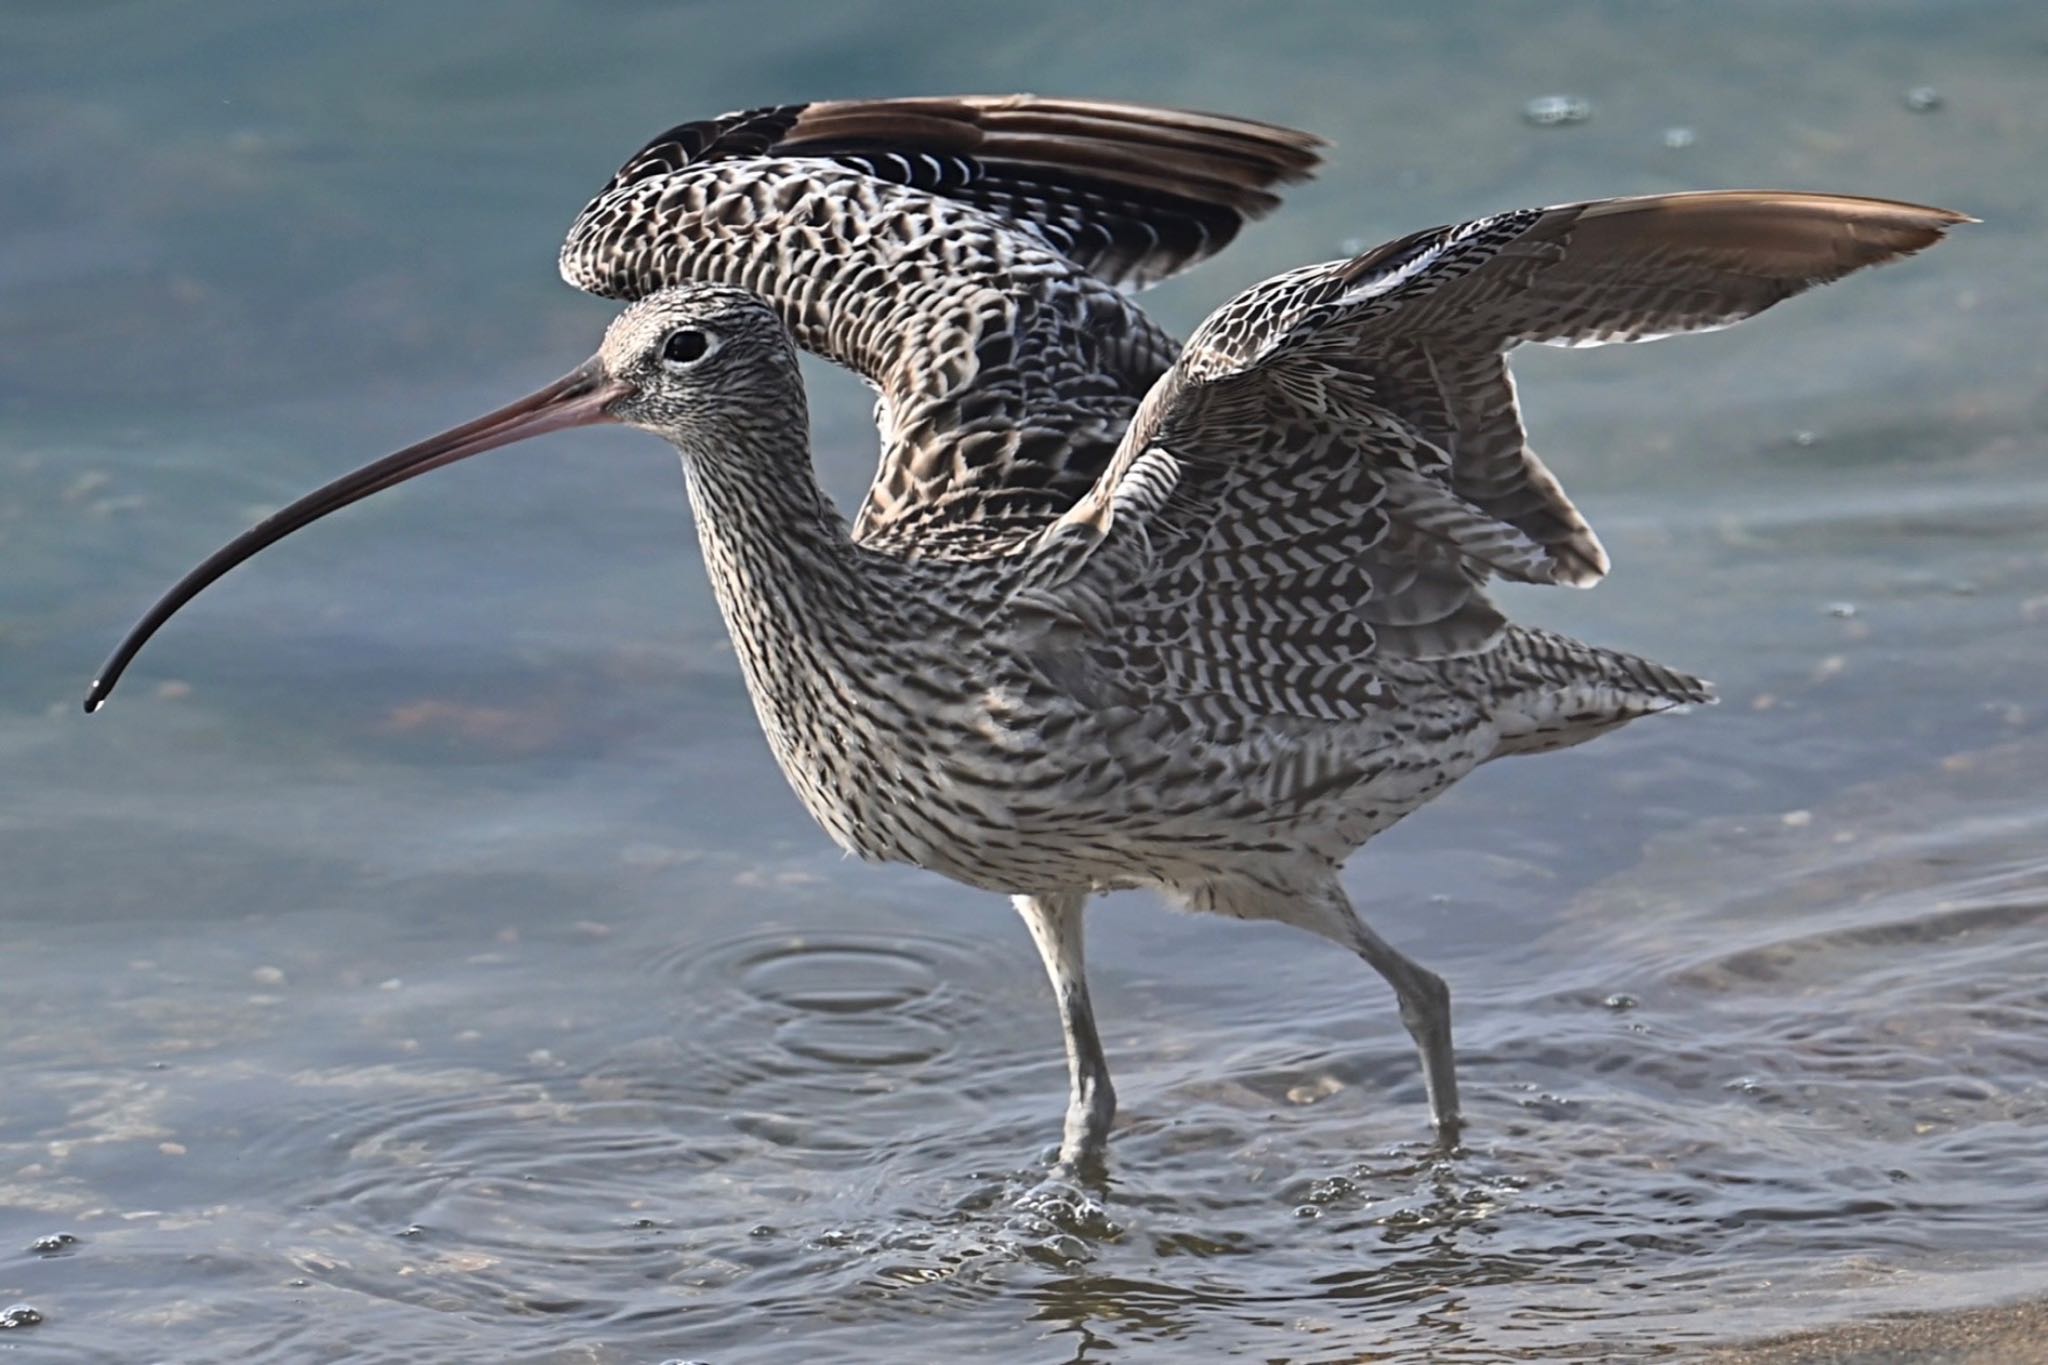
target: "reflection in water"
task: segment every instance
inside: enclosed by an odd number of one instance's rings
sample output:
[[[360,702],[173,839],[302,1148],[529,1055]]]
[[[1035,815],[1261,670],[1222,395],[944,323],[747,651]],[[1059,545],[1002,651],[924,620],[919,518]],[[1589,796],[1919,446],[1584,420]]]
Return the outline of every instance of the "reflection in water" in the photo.
[[[487,1066],[448,1066],[424,1043],[392,1060],[276,1070],[200,1055],[134,1081],[56,1087],[66,1110],[30,1184],[71,1195],[42,1207],[53,1228],[75,1218],[93,1230],[75,1264],[168,1274],[200,1227],[236,1249],[183,1291],[215,1339],[292,1360],[341,1296],[380,1338],[451,1349],[514,1324],[560,1353],[586,1338],[609,1343],[594,1359],[637,1360],[632,1344],[711,1355],[772,1325],[852,1360],[880,1330],[965,1331],[990,1317],[1072,1359],[1100,1358],[1145,1343],[1258,1340],[1278,1359],[1520,1350],[1701,1340],[1798,1320],[1784,1287],[1937,1286],[1933,1275],[2028,1263],[2048,1206],[2038,1045],[2048,1009],[2037,741],[1952,759],[1934,780],[1856,788],[1798,821],[1719,820],[1662,841],[1641,865],[1578,896],[1555,936],[1607,945],[1599,975],[1631,982],[1631,1003],[1586,988],[1583,956],[1530,953],[1523,997],[1484,1008],[1467,1050],[1481,1117],[1471,1150],[1446,1161],[1417,1141],[1362,1152],[1360,1140],[1413,1128],[1381,1092],[1407,1056],[1395,1028],[1370,1031],[1363,1079],[1321,1057],[1212,1075],[1238,1024],[1184,1019],[1186,1050],[1138,1049],[1133,1108],[1105,1187],[1079,1188],[1012,1164],[1020,1147],[1050,1139],[1045,1106],[1060,1084],[1004,946],[915,933],[757,931],[644,961],[664,1003],[635,1022],[616,1007],[564,1021],[581,986],[527,975],[517,1008],[473,1017]],[[215,1151],[214,1183],[185,1212],[104,1222],[90,1146]],[[163,997],[114,992],[92,1003],[99,1033],[134,1034]],[[1314,990],[1293,1002],[1306,1029],[1360,1027],[1350,992]],[[176,1027],[233,1039],[254,998]],[[398,1005],[397,1037],[440,1009]],[[229,1097],[266,1096],[261,1124]],[[471,970],[514,965],[495,951]]]
[[[1445,1161],[1417,1142],[1360,1152],[1361,1138],[1413,1128],[1378,1092],[1407,1056],[1395,1028],[1371,1032],[1363,1084],[1312,1058],[1214,1080],[1236,1025],[1192,1023],[1185,1051],[1142,1048],[1110,1183],[1089,1191],[1008,1164],[1035,1139],[1060,1080],[1004,945],[907,932],[759,932],[645,959],[649,1008],[576,1012],[582,983],[522,973],[522,996],[440,1045],[415,1037],[445,1007],[369,981],[396,1017],[357,1014],[356,1032],[400,1041],[392,1059],[295,1067],[299,1045],[250,1055],[247,1023],[276,1015],[263,990],[170,1015],[163,987],[104,986],[71,1002],[101,1037],[187,1036],[166,1068],[58,1082],[47,1060],[74,1051],[78,1030],[38,1008],[8,1052],[37,1082],[20,1094],[9,1166],[45,1229],[91,1229],[62,1269],[177,1286],[175,1311],[228,1353],[297,1360],[343,1302],[372,1339],[361,1359],[489,1349],[503,1329],[548,1346],[538,1358],[642,1359],[634,1348],[719,1354],[771,1327],[853,1360],[879,1330],[964,1331],[993,1312],[1037,1358],[1097,1359],[1146,1343],[1261,1341],[1274,1359],[1521,1349],[1710,1338],[1797,1320],[1780,1285],[1918,1284],[1938,1264],[1959,1272],[2031,1254],[2048,1203],[2038,1045],[2048,1003],[2038,742],[1953,759],[1934,780],[1862,787],[1794,822],[1718,821],[1663,841],[1642,864],[1580,895],[1556,937],[1608,945],[1600,976],[1631,982],[1632,1008],[1584,987],[1584,962],[1532,954],[1524,999],[1485,1008],[1467,1054],[1481,1113],[1472,1150]],[[175,1209],[100,1215],[130,1151],[207,1172],[156,1189]],[[1316,990],[1293,1002],[1307,1028],[1359,1025],[1351,994]],[[159,1319],[127,1310],[100,1319],[100,1341],[120,1345]],[[202,1274],[183,1269],[195,1234],[222,1246]],[[500,946],[470,970],[511,970],[518,954]],[[432,1060],[452,1047],[480,1052],[480,1066]],[[281,969],[250,984],[289,990]]]
[[[1237,11],[1050,5],[1002,16],[858,6],[763,17],[761,7],[521,4],[284,19],[253,7],[32,6],[10,17],[0,204],[0,542],[9,563],[0,616],[0,1345],[28,1360],[475,1361],[1272,1360],[1625,1358],[1769,1329],[2048,1291],[2048,814],[2040,664],[2048,627],[2048,399],[2027,357],[2042,315],[2040,16],[2023,4],[1870,6],[1850,32],[1826,9],[1555,6],[1523,13],[1511,44],[1486,8]],[[1386,935],[1443,970],[1456,994],[1471,1149],[1432,1159],[1412,1051],[1383,989],[1346,956],[1280,930],[1205,923],[1116,899],[1091,924],[1091,974],[1124,1108],[1101,1189],[1047,1182],[1065,1076],[1032,949],[1005,906],[908,872],[844,868],[782,790],[733,675],[665,452],[596,437],[460,473],[333,524],[159,642],[163,685],[87,725],[76,689],[139,604],[249,514],[585,354],[608,310],[551,285],[552,236],[633,141],[676,119],[781,97],[1022,86],[1208,104],[1334,135],[1330,176],[1199,274],[1153,297],[1179,328],[1252,278],[1368,240],[1511,205],[1698,185],[1795,184],[1955,204],[1987,222],[1916,269],[1784,308],[1732,337],[1523,361],[1532,429],[1617,558],[1601,592],[1510,603],[1519,616],[1715,676],[1725,705],[1532,765],[1498,764],[1359,858],[1347,882]],[[834,489],[859,490],[874,450],[865,394],[818,370],[815,432]],[[1550,90],[1584,94],[1587,122],[1534,129],[1521,108]]]

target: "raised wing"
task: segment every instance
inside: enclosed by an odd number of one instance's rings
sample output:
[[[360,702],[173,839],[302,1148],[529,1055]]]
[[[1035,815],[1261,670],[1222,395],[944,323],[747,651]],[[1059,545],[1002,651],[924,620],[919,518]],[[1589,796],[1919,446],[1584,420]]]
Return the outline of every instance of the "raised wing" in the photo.
[[[1475,654],[1492,647],[1505,623],[1481,590],[1489,576],[1590,586],[1608,565],[1590,528],[1526,444],[1503,354],[1525,340],[1589,346],[1727,326],[1811,286],[1929,247],[1964,216],[1901,203],[1820,195],[1740,191],[1614,200],[1513,213],[1416,234],[1349,260],[1295,270],[1252,288],[1210,316],[1145,401],[1110,471],[1039,544],[1048,569],[1032,592],[1042,607],[1114,621],[1120,647],[1181,695],[1222,694],[1267,712],[1336,720],[1376,705],[1385,663]],[[1120,603],[1104,619],[1091,594]]]
[[[750,111],[670,129],[634,155],[574,222],[560,257],[565,279],[595,293],[634,299],[686,280],[716,280],[755,289],[777,307],[801,346],[855,369],[881,392],[882,461],[854,534],[906,555],[987,554],[1042,528],[1091,486],[1107,464],[1141,396],[1173,360],[1178,347],[1117,289],[1151,283],[1216,251],[1277,202],[1273,189],[1311,174],[1319,142],[1308,135],[1251,121],[1130,105],[1021,96],[816,102]]]

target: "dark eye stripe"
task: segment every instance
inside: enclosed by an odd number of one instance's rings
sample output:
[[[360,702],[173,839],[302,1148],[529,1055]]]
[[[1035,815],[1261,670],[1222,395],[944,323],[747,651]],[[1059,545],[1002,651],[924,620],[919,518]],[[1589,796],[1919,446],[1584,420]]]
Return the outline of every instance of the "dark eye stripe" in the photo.
[[[672,363],[689,364],[703,358],[711,348],[710,337],[701,330],[693,328],[681,328],[669,334],[663,345],[662,354],[664,360]]]

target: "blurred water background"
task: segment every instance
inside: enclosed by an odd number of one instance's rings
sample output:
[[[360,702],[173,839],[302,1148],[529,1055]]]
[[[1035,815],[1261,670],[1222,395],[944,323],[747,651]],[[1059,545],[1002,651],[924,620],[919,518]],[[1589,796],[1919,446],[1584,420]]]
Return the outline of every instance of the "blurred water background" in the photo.
[[[1623,1358],[1888,1311],[1985,1303],[2048,1291],[2048,366],[2048,11],[2025,1],[1392,6],[493,3],[327,7],[238,0],[13,0],[0,55],[0,1299],[1,1353],[37,1361],[1305,1361]],[[1604,535],[1618,567],[1598,593],[1514,593],[1518,615],[1716,677],[1726,703],[1568,753],[1489,768],[1354,860],[1348,882],[1381,931],[1452,982],[1472,1131],[1466,1157],[1430,1161],[1420,1079],[1386,990],[1350,957],[1285,929],[1195,920],[1122,896],[1092,916],[1091,974],[1123,1105],[1109,1188],[1086,1200],[1034,1191],[1065,1091],[1056,1019],[1025,934],[1002,902],[913,871],[844,864],[789,796],[759,737],[697,561],[672,453],[630,432],[568,435],[493,455],[322,524],[220,585],[157,641],[106,714],[87,721],[77,699],[108,646],[166,583],[254,517],[340,471],[532,388],[584,357],[613,309],[555,281],[559,233],[627,152],[671,122],[783,99],[1017,89],[1130,98],[1268,117],[1333,139],[1327,171],[1211,266],[1151,296],[1178,330],[1254,279],[1435,223],[1584,196],[1759,185],[1899,196],[1981,215],[1947,247],[1710,337],[1517,360],[1532,436]],[[822,477],[851,500],[873,466],[867,399],[853,381],[812,371]],[[1531,100],[1582,99],[1590,118],[1544,125]]]

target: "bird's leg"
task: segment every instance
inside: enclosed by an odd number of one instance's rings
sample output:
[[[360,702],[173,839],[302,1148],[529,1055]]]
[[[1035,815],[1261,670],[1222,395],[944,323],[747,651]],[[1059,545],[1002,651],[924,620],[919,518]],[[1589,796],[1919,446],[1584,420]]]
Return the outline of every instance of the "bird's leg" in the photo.
[[[1370,930],[1357,915],[1331,867],[1298,870],[1296,876],[1275,881],[1236,878],[1176,889],[1172,894],[1188,908],[1248,920],[1269,920],[1294,925],[1356,952],[1388,982],[1397,996],[1401,1017],[1419,1052],[1439,1147],[1446,1152],[1457,1146],[1462,1127],[1453,1052],[1449,992],[1441,977],[1412,961]]]
[[[1019,896],[1012,898],[1042,956],[1060,1008],[1071,1082],[1070,1094],[1058,1164],[1070,1170],[1100,1160],[1115,1110],[1115,1095],[1093,1016],[1085,978],[1082,913],[1087,896],[1081,892]]]
[[[1440,976],[1408,958],[1374,933],[1353,912],[1349,929],[1350,946],[1388,982],[1396,994],[1402,1019],[1420,1054],[1431,1112],[1440,1145],[1447,1150],[1457,1146],[1462,1123],[1455,1070],[1449,990]]]

